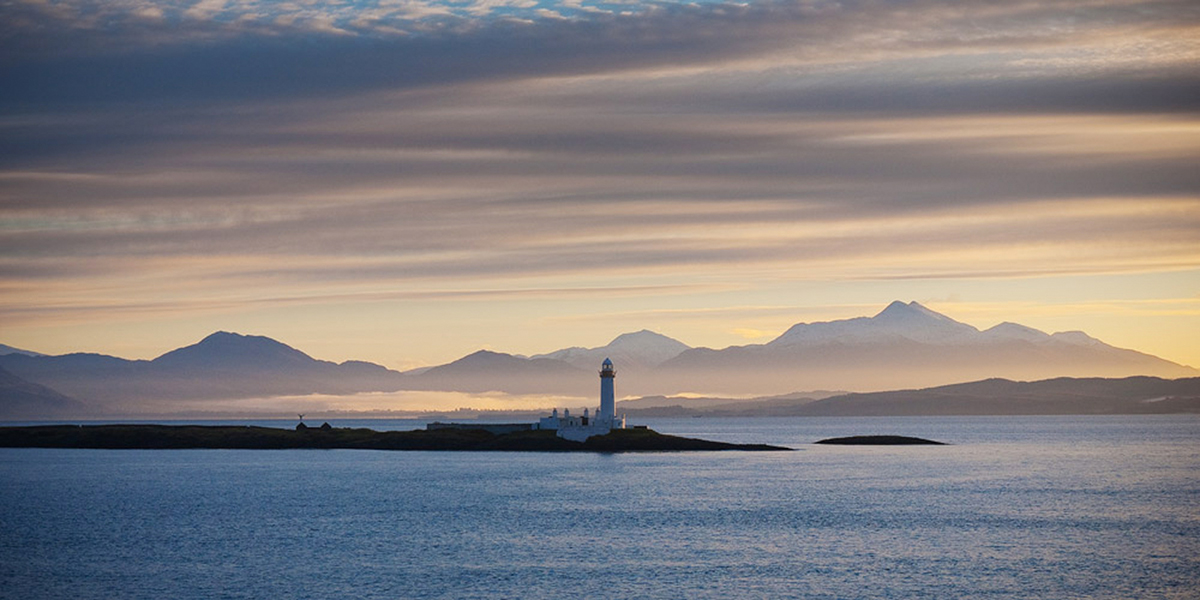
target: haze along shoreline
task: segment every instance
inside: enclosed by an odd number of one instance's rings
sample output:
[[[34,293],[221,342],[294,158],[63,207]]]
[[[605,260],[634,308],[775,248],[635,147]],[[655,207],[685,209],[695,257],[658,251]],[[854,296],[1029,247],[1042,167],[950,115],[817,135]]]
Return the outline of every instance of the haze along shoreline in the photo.
[[[116,425],[55,425],[0,428],[0,447],[80,448],[103,449],[360,449],[408,451],[513,451],[618,453],[623,452],[700,451],[790,451],[790,448],[760,444],[736,444],[661,434],[644,426],[627,427],[626,418],[615,411],[615,367],[607,357],[600,368],[601,390],[600,406],[594,414],[572,417],[566,409],[561,417],[556,411],[534,423],[489,424],[485,423],[431,423],[423,430],[382,432],[364,428],[335,428],[326,423],[318,427],[309,427],[302,422],[292,429],[245,426],[157,425],[142,424]]]

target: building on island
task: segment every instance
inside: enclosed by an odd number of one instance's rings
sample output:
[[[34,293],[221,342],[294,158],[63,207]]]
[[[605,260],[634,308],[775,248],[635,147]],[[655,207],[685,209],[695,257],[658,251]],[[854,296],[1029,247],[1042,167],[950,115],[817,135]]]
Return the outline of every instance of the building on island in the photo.
[[[567,408],[561,417],[555,408],[550,416],[541,418],[534,429],[549,430],[556,430],[558,436],[568,440],[581,442],[594,435],[603,435],[614,429],[626,429],[625,415],[617,416],[615,408],[615,383],[616,371],[611,360],[607,358],[603,361],[599,374],[601,381],[600,407],[590,418],[586,408],[582,417],[572,417]]]
[[[496,435],[532,430],[554,430],[557,436],[571,441],[582,442],[595,435],[604,435],[615,429],[626,429],[625,416],[616,414],[614,381],[616,376],[616,371],[611,360],[607,358],[603,361],[599,374],[601,381],[600,408],[591,416],[586,408],[581,416],[571,416],[569,409],[564,409],[561,417],[556,407],[549,416],[541,418],[537,423],[499,424],[473,423],[447,423],[435,422],[427,425],[426,430],[453,429],[467,429],[488,431]]]

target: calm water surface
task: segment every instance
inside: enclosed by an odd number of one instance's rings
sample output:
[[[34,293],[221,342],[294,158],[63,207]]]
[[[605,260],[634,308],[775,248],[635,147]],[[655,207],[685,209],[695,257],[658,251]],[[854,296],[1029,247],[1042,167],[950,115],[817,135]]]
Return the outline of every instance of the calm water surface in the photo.
[[[687,419],[646,421],[661,432],[729,441],[779,443],[803,450],[786,453],[682,453],[627,455],[338,451],[135,451],[0,449],[0,598],[564,598],[1200,598],[1200,416],[801,419]],[[824,437],[873,433],[916,435],[954,443],[945,447],[822,447],[810,443]],[[418,422],[370,422],[375,428],[412,429]]]

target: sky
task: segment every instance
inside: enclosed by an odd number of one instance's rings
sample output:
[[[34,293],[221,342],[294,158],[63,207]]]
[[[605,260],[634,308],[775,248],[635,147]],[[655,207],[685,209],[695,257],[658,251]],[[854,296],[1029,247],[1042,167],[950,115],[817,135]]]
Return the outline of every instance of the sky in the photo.
[[[219,330],[271,336],[321,359],[364,359],[398,369],[444,363],[481,348],[529,354],[575,345],[599,347],[623,332],[650,328],[697,347],[768,342],[791,324],[875,314],[893,300],[916,301],[981,329],[1009,320],[1048,331],[1083,330],[1109,343],[1200,367],[1200,55],[1200,5],[1192,0],[721,2],[483,0],[263,1],[11,0],[0,3],[0,343],[52,354],[81,351],[148,359]]]

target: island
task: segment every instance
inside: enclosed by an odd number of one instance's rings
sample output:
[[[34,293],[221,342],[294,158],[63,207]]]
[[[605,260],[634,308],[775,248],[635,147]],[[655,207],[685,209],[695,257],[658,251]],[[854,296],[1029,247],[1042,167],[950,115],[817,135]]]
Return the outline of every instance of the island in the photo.
[[[893,435],[865,435],[824,439],[813,443],[819,444],[832,445],[946,445],[945,443],[921,438]]]
[[[528,430],[496,433],[485,428],[452,428],[406,431],[379,431],[363,428],[334,428],[329,426],[291,429],[249,426],[155,425],[147,424],[57,425],[0,427],[0,447],[116,449],[355,449],[413,451],[597,452],[603,453],[700,451],[790,451],[790,448],[760,444],[737,444],[666,435],[647,428],[615,429],[603,435],[592,436],[581,442],[568,440],[549,430]]]
[[[572,416],[568,408],[560,415],[557,408],[534,423],[429,423],[424,430],[404,431],[377,431],[365,428],[335,428],[326,422],[319,427],[309,427],[303,422],[304,414],[297,414],[301,421],[294,429],[247,426],[163,425],[150,424],[60,425],[0,427],[0,447],[76,448],[97,449],[346,449],[440,451],[597,452],[603,453],[699,451],[787,451],[791,448],[757,444],[735,444],[660,434],[644,426],[628,427],[624,414],[618,415],[615,408],[615,365],[606,357],[600,368],[600,405],[595,413]]]

